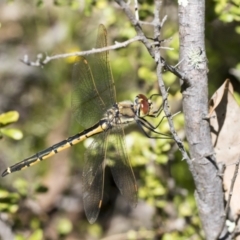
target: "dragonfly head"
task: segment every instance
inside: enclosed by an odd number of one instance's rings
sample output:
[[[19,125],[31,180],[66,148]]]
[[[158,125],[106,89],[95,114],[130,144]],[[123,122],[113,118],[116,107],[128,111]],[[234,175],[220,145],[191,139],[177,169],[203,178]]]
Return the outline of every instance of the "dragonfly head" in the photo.
[[[142,117],[147,116],[150,112],[152,108],[152,101],[145,96],[146,95],[140,94],[136,96],[134,103],[136,109],[136,113],[138,117]]]

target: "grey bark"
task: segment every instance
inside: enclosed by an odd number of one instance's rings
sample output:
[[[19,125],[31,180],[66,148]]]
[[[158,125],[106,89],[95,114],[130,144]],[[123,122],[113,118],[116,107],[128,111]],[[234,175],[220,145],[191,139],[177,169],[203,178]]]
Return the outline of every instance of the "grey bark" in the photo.
[[[194,180],[196,188],[195,195],[202,224],[206,239],[209,240],[220,239],[219,235],[227,237],[227,231],[224,225],[224,198],[222,186],[222,181],[219,175],[213,148],[211,141],[209,122],[204,119],[208,112],[208,95],[207,60],[205,50],[204,34],[205,26],[205,0],[190,0],[187,6],[179,6],[179,24],[180,46],[180,60],[184,59],[180,66],[181,70],[188,77],[190,86],[183,82],[181,82],[183,98],[183,110],[185,118],[185,127],[187,139],[189,145],[191,160],[191,170]]]

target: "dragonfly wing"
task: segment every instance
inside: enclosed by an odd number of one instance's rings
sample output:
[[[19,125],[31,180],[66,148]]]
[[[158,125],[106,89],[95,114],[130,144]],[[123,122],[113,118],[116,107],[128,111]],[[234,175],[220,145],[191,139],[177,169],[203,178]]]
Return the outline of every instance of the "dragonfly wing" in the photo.
[[[83,172],[83,202],[85,211],[87,218],[90,223],[94,223],[98,216],[101,206],[103,198],[104,182],[105,166],[106,148],[108,132],[104,132],[96,136],[91,144],[85,154],[85,162]]]
[[[123,137],[124,135],[124,129],[120,126],[113,130],[111,134],[111,139],[109,142],[109,146],[107,147],[111,148],[107,151],[112,152],[113,148],[114,150],[114,154],[112,158],[110,157],[111,160],[109,164],[111,168],[112,173],[114,180],[120,191],[123,196],[128,200],[131,205],[135,207],[137,204],[137,186],[134,174],[128,156],[126,152],[125,142]]]
[[[116,102],[116,98],[114,82],[108,57],[108,51],[104,51],[106,52],[97,53],[92,56],[87,60],[83,57],[78,57],[75,65],[74,66],[72,79],[73,79],[72,106],[73,114],[79,123],[85,128],[86,128],[94,124],[101,119],[106,110],[110,107]],[[96,48],[101,48],[107,46],[107,32],[104,25],[99,25],[97,40],[96,44]]]
[[[93,74],[95,81],[96,87],[102,99],[105,104],[106,109],[107,109],[113,105],[116,101],[116,95],[114,82],[110,65],[109,58],[109,52],[107,51],[103,51],[105,52],[95,53],[91,59],[90,57],[91,66],[95,66],[92,69]],[[107,31],[104,25],[100,24],[98,30],[98,35],[96,44],[96,48],[103,48],[107,46]]]
[[[94,124],[101,119],[104,112],[105,112],[105,108],[101,98],[96,87],[92,72],[89,64],[87,60],[83,57],[79,57],[73,68],[72,85],[72,98],[71,96],[72,111],[73,115],[80,125],[86,128]]]

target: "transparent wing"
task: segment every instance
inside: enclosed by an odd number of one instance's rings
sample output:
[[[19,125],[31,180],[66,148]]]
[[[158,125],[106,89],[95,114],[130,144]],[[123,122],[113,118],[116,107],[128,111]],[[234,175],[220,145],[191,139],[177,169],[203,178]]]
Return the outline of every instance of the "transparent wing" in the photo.
[[[78,60],[74,66],[73,72],[72,95],[71,101],[72,107],[72,113],[75,118],[80,124],[82,127],[86,128],[94,124],[101,119],[105,110],[104,104],[99,94],[94,81],[90,66],[85,58],[78,58]]]
[[[78,58],[74,66],[72,79],[73,79],[72,106],[72,110],[73,114],[79,123],[85,128],[86,128],[94,124],[101,119],[105,111],[110,107],[116,102],[115,88],[108,57],[108,51],[94,54],[90,59],[89,57],[89,63],[84,57]],[[97,41],[96,44],[96,48],[101,48],[107,46],[107,32],[104,26],[100,24],[98,31]]]
[[[85,162],[83,172],[83,202],[85,211],[87,218],[90,223],[94,223],[98,216],[101,206],[103,198],[104,183],[106,148],[108,132],[103,132],[95,137],[94,140],[89,147],[85,154]]]
[[[92,70],[96,85],[97,90],[98,89],[99,93],[105,104],[106,108],[107,109],[113,105],[116,101],[116,97],[115,88],[114,82],[110,65],[109,58],[109,53],[110,52],[106,51],[105,52],[97,53],[92,56],[94,57],[90,59],[91,61]],[[96,48],[103,48],[107,46],[107,31],[104,25],[100,24],[98,30],[98,35],[96,44]]]
[[[121,193],[128,201],[132,206],[136,206],[137,204],[137,186],[135,178],[128,156],[126,152],[125,143],[123,136],[124,136],[124,132],[123,128],[120,126],[114,129],[111,133],[110,139],[109,140],[108,153],[109,153],[113,152],[113,156],[107,155],[110,156],[110,160],[109,164],[111,168],[112,174],[115,182],[119,189]]]

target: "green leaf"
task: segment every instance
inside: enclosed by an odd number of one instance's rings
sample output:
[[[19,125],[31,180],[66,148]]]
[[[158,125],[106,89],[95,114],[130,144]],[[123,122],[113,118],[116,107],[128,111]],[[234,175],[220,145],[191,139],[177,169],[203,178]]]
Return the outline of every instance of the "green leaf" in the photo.
[[[41,222],[40,224],[40,219],[38,218],[33,217],[35,218],[31,219],[30,225],[31,227],[31,229],[36,229],[36,230],[40,228]]]
[[[28,193],[28,182],[25,180],[21,178],[19,178],[15,180],[12,184],[14,187],[15,188],[16,188],[21,195],[26,196]]]
[[[14,204],[9,207],[9,212],[12,213],[12,214],[17,212],[19,208],[19,205],[18,204]]]
[[[5,212],[12,213],[12,214],[16,213],[19,208],[19,206],[20,205],[16,204],[0,203],[0,210],[1,212]]]
[[[25,237],[19,234],[15,236],[15,240],[25,240]]]
[[[38,193],[46,193],[48,191],[48,187],[44,186],[46,185],[38,184],[35,188],[35,192]]]
[[[139,68],[138,71],[138,76],[143,79],[146,79],[148,81],[156,81],[156,76],[155,72],[152,71],[148,68],[143,66]]]
[[[159,186],[155,188],[154,187],[152,194],[155,196],[161,196],[165,194],[166,194],[166,190],[163,186]]]
[[[8,128],[4,129],[1,129],[1,133],[4,135],[9,137],[15,140],[19,140],[22,139],[23,135],[23,134],[20,130],[13,128]]]
[[[92,224],[93,225],[88,224],[88,232],[92,237],[96,239],[100,239],[100,237],[102,233],[102,228],[97,224],[96,223]]]
[[[36,230],[28,239],[29,240],[42,240],[43,238],[43,231],[40,229]]]
[[[9,192],[4,189],[0,189],[0,203],[15,203],[19,201],[19,194],[15,193],[13,193]]]
[[[8,197],[10,194],[10,192],[9,192],[4,189],[0,189],[0,199]]]
[[[156,159],[156,163],[157,162],[161,164],[166,164],[168,161],[168,156],[165,154],[159,154]]]
[[[38,0],[36,4],[37,6],[38,7],[42,7],[44,5],[43,0]]]
[[[59,220],[58,223],[57,227],[58,231],[58,233],[62,234],[60,235],[65,235],[71,232],[72,228],[72,224],[67,218],[63,218]]]
[[[0,115],[0,124],[5,125],[18,121],[19,117],[19,113],[16,111],[11,111],[1,114]]]

